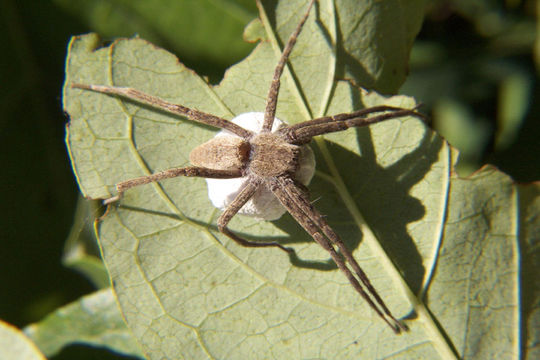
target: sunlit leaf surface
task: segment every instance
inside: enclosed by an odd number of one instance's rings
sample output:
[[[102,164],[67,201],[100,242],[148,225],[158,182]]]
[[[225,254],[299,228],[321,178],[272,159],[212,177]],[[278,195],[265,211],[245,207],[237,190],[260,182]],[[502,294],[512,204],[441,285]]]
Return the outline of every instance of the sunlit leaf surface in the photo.
[[[309,187],[316,206],[345,241],[395,315],[408,318],[410,332],[396,337],[361,299],[325,254],[288,215],[272,223],[237,216],[231,223],[232,229],[251,240],[275,239],[295,248],[299,258],[291,258],[280,250],[243,248],[217,232],[215,222],[220,213],[208,201],[204,179],[176,178],[130,190],[99,224],[100,246],[125,318],[149,358],[289,359],[293,358],[364,359],[385,358],[517,358],[519,351],[519,306],[518,201],[511,179],[489,167],[466,179],[457,179],[452,171],[457,156],[447,143],[417,119],[403,118],[356,130],[329,135],[312,143],[318,160],[316,176]],[[220,85],[212,87],[167,52],[141,39],[122,39],[103,47],[95,35],[73,37],[69,49],[64,104],[70,116],[67,143],[83,195],[95,198],[110,198],[117,182],[172,167],[187,166],[189,151],[213,136],[216,130],[117,98],[70,88],[71,82],[132,87],[167,100],[228,118],[247,111],[263,111],[269,83],[283,43],[305,9],[305,1],[267,2],[261,18],[267,36],[245,60],[229,69]],[[336,35],[351,24],[336,24],[344,8],[360,16],[346,41],[366,43],[385,42],[384,49],[396,48],[407,54],[417,25],[407,24],[410,33],[381,38],[367,19],[391,18],[421,12],[421,2],[399,3],[402,10],[397,16],[395,7],[353,5],[358,1],[320,1],[307,22],[282,79],[277,116],[290,124],[327,114],[346,112],[378,104],[413,107],[414,100],[401,96],[388,98],[356,88],[344,78],[341,37]],[[399,75],[393,81],[381,74],[384,89],[397,89],[403,80]],[[402,22],[386,20],[387,32],[404,32]],[[387,58],[382,46],[369,47],[374,57]],[[398,61],[406,69],[406,57]]]

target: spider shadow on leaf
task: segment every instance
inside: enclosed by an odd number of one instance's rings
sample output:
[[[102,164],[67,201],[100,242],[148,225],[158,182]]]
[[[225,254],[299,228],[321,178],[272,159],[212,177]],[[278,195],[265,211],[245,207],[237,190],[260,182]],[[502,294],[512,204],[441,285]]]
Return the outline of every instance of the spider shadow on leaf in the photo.
[[[377,163],[371,133],[368,128],[355,129],[358,143],[362,145],[362,157],[333,142],[326,142],[346,186],[349,190],[358,209],[384,249],[400,270],[412,290],[416,293],[420,291],[426,270],[423,265],[422,258],[415,242],[407,230],[407,224],[421,220],[427,213],[420,200],[410,195],[410,189],[423,178],[437,160],[439,152],[443,144],[441,139],[427,132],[418,147],[390,166],[385,168]],[[334,187],[316,174],[309,188],[312,200],[316,199],[316,206],[326,217],[331,226],[340,234],[349,250],[354,251],[360,244],[362,236]],[[307,235],[298,233],[298,225],[288,214],[273,223],[282,230],[292,236],[278,240],[285,244],[314,241]],[[328,271],[337,268],[330,259],[326,261],[315,261],[291,256],[291,263],[296,266]],[[319,171],[327,172],[318,149],[314,146]],[[340,168],[338,164],[348,164]]]
[[[235,229],[236,234],[247,240],[257,242],[261,242],[270,240],[279,242],[284,245],[305,242],[313,242],[313,239],[309,237],[307,233],[298,228],[298,224],[291,217],[285,215],[273,223],[286,224],[284,227],[277,225],[282,229],[286,229],[285,231],[290,234],[295,233],[300,233],[299,235],[279,236],[254,235],[247,232],[240,231]],[[100,219],[107,215],[111,214],[111,211],[132,212],[144,214],[147,216],[153,216],[170,219],[179,222],[184,220],[177,214],[168,212],[152,210],[143,207],[128,205],[125,203],[110,207],[104,215]],[[304,268],[327,271],[336,270],[337,266],[330,257],[327,261],[315,261],[301,258],[295,253],[288,254],[292,265]],[[219,235],[219,231],[218,226],[214,222],[210,225],[197,219],[189,218],[189,222],[207,228],[217,235]],[[274,249],[254,249],[255,252],[274,251]],[[124,215],[120,213],[118,216],[123,217]]]

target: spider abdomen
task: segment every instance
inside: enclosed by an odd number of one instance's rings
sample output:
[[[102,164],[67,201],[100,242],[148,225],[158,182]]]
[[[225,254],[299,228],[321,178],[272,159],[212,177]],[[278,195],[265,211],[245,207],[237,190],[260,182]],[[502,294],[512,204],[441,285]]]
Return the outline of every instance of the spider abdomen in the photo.
[[[262,177],[274,177],[285,173],[294,174],[298,168],[300,151],[300,147],[288,143],[279,135],[272,133],[263,133],[255,136],[250,142],[251,147],[249,167],[250,172]]]
[[[194,148],[190,154],[190,161],[193,165],[218,170],[232,170],[244,168],[249,157],[250,149],[249,143],[238,137],[228,136],[230,137],[216,137]]]

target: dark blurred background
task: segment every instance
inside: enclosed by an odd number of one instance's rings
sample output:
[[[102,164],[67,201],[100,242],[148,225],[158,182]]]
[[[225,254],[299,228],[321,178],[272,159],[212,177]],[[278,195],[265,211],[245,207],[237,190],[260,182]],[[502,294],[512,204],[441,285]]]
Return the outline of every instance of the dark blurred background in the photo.
[[[245,57],[254,45],[242,41],[243,27],[257,15],[254,0],[173,0],[139,1],[117,0],[1,0],[0,5],[0,40],[3,48],[0,72],[0,156],[3,169],[0,179],[1,278],[0,319],[21,328],[40,319],[57,308],[93,291],[95,287],[88,279],[62,264],[65,243],[74,220],[78,191],[64,143],[64,127],[67,119],[62,110],[61,93],[65,52],[70,36],[93,31],[100,33],[104,40],[136,34],[176,54],[186,65],[216,84],[221,79],[226,68]],[[540,64],[540,48],[535,14],[537,3],[532,0],[429,0],[424,25],[411,54],[410,77],[400,92],[415,97],[425,104],[423,111],[429,113],[434,127],[462,152],[457,171],[464,176],[486,163],[494,164],[520,182],[540,180],[540,137],[538,72]],[[54,359],[103,359],[120,357],[102,350],[71,346]]]

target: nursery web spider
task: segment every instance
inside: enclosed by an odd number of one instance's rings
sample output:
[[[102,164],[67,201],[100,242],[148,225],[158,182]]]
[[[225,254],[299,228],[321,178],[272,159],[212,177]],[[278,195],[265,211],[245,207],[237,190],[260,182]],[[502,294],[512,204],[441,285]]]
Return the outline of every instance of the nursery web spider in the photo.
[[[295,251],[276,242],[253,242],[240,237],[228,229],[227,225],[259,188],[265,188],[275,196],[282,205],[316,242],[326,250],[355,289],[377,314],[397,333],[407,330],[406,326],[394,317],[344,243],[310,202],[307,191],[295,176],[298,170],[301,147],[309,143],[315,136],[345,130],[349,128],[365,126],[389,119],[407,116],[424,117],[415,110],[388,106],[378,106],[332,116],[326,116],[280,128],[272,132],[280,84],[280,79],[294,45],[315,1],[311,0],[305,13],[287,42],[276,67],[268,94],[261,132],[253,132],[225,119],[163,100],[134,89],[118,87],[72,83],[72,87],[123,97],[204,124],[225,130],[237,136],[233,137],[217,137],[195,148],[189,156],[193,166],[169,169],[149,175],[116,183],[117,195],[103,202],[107,204],[117,201],[125,191],[136,186],[180,176],[226,179],[243,177],[247,179],[244,186],[236,197],[226,208],[217,221],[219,231],[241,245],[248,247],[277,247],[289,253]]]

